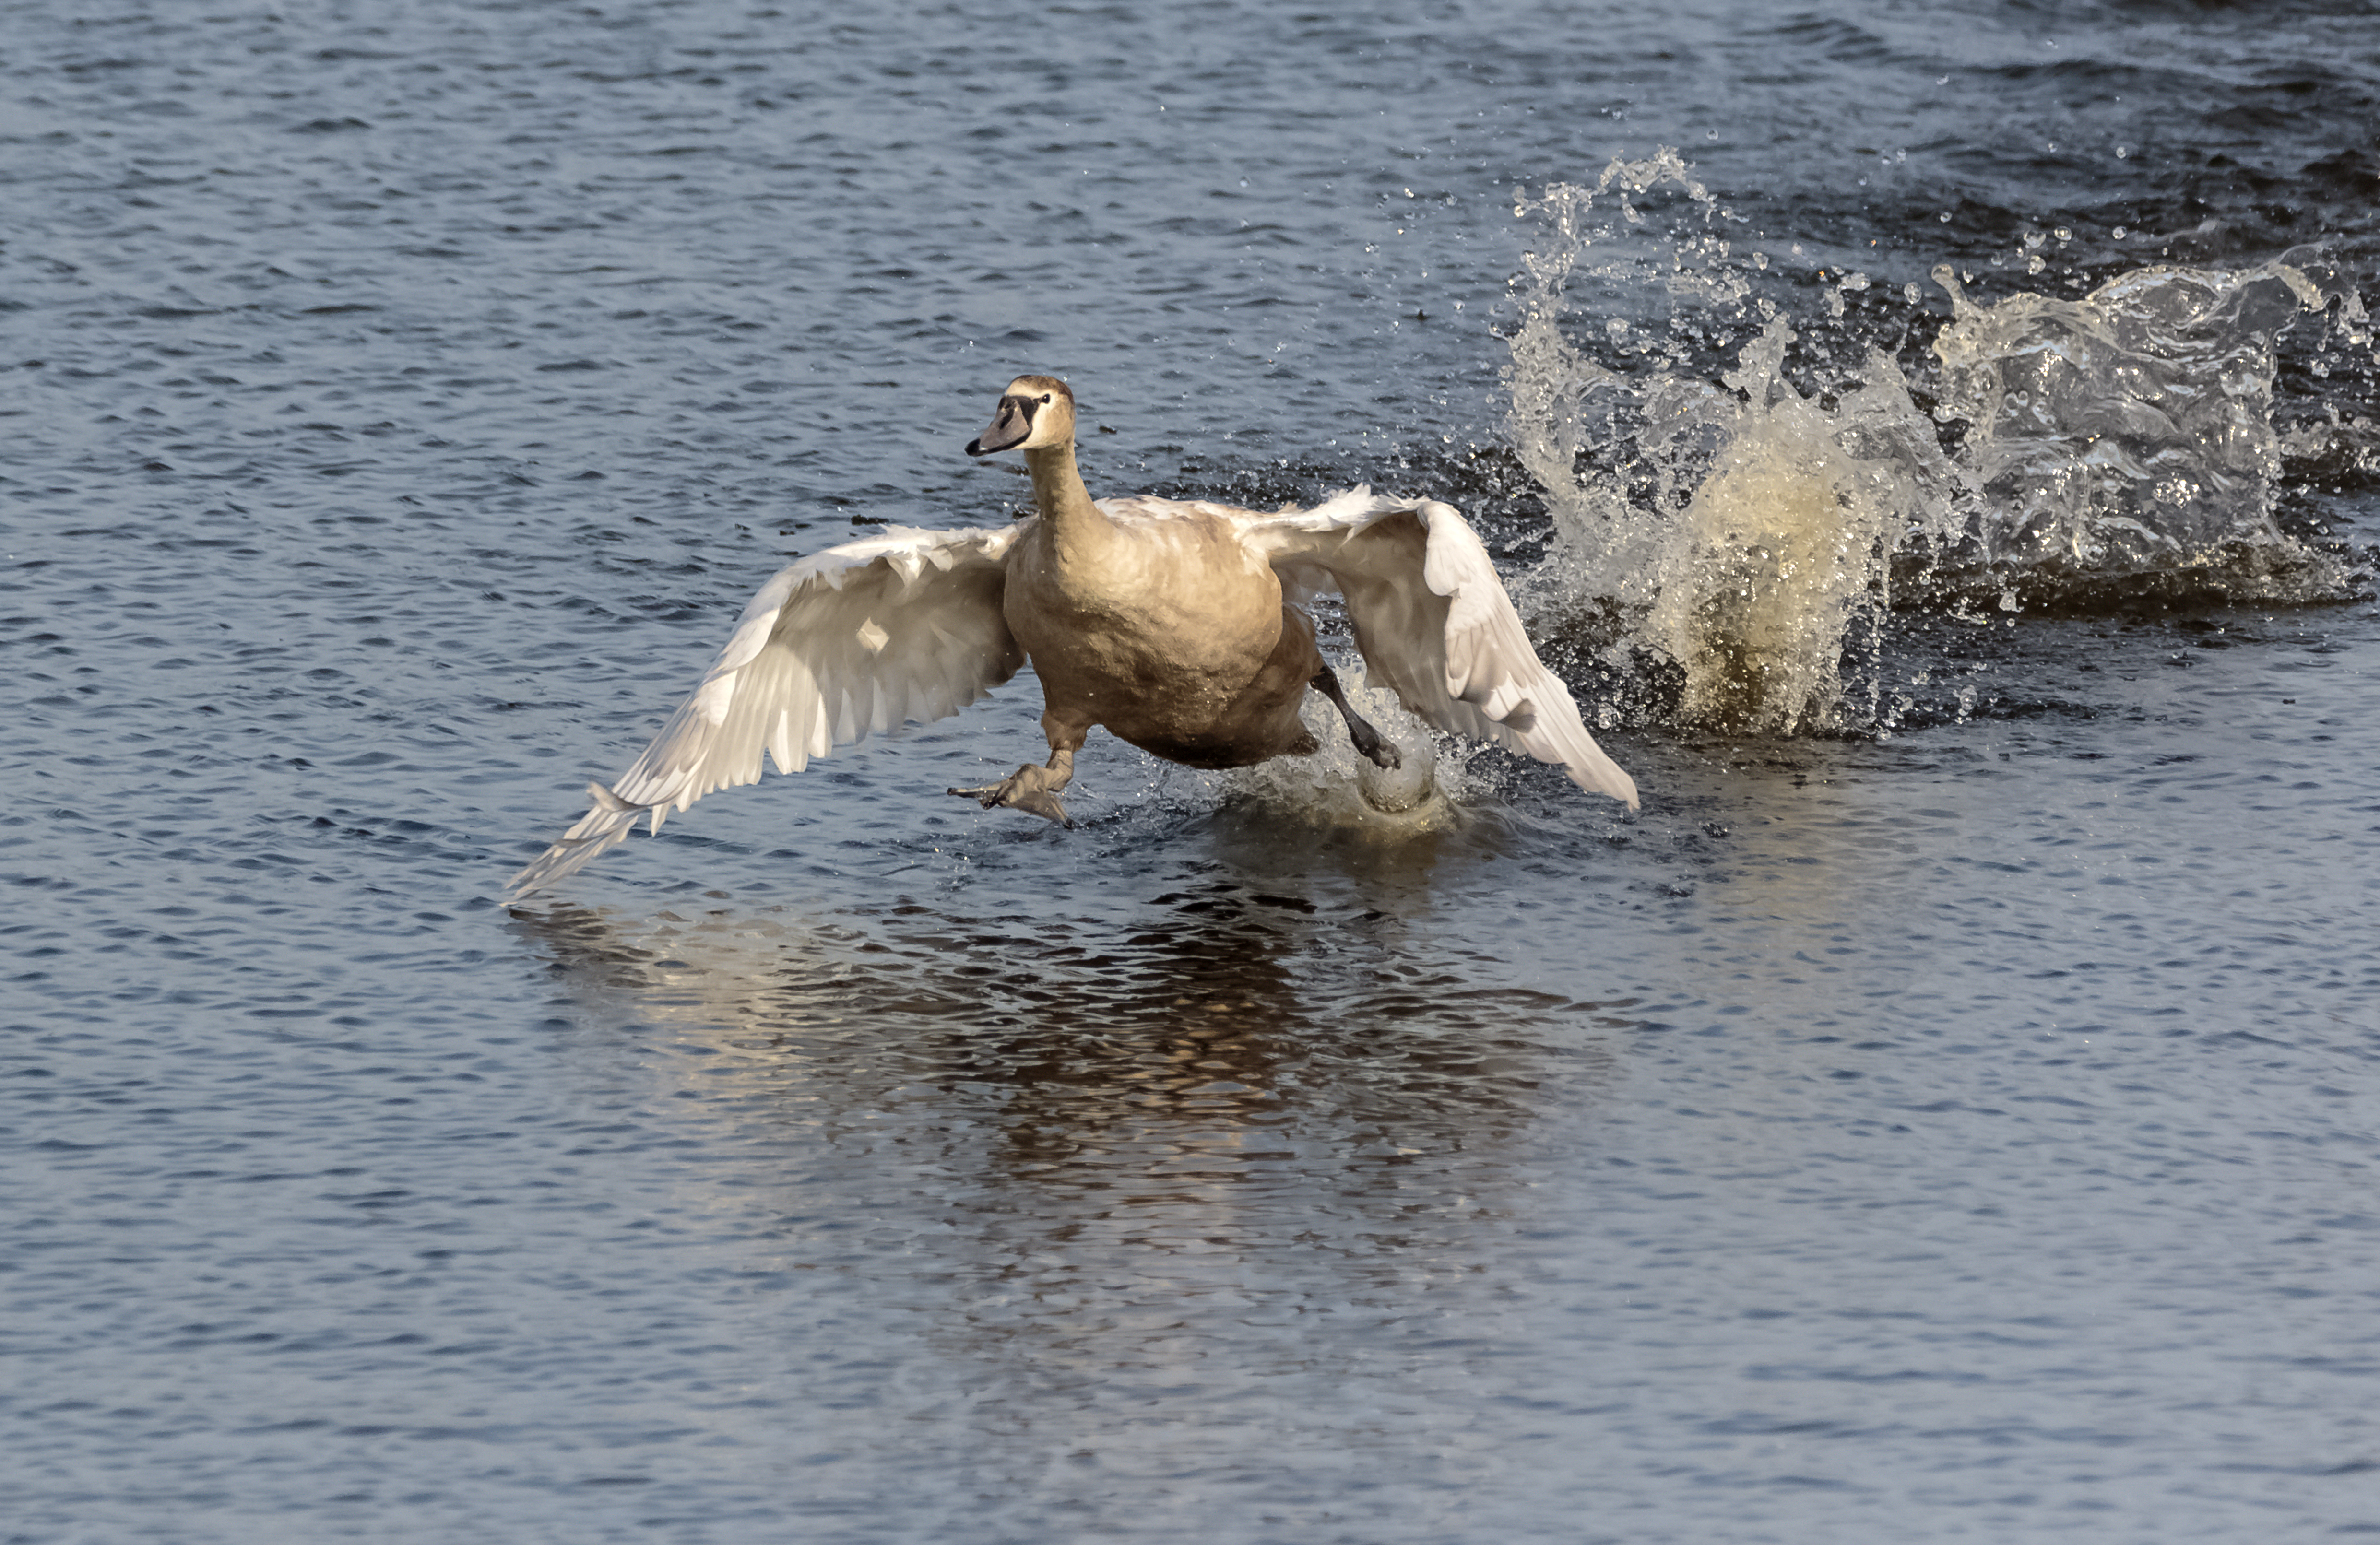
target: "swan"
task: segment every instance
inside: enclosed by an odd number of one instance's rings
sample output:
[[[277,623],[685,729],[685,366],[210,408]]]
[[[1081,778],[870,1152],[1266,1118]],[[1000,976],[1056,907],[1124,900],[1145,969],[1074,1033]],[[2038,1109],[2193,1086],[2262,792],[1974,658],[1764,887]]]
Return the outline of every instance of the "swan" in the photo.
[[[1367,671],[1424,721],[1560,765],[1580,787],[1639,806],[1633,780],[1596,745],[1564,684],[1538,660],[1479,537],[1451,505],[1344,490],[1310,510],[1264,513],[1210,502],[1134,497],[1093,501],[1075,465],[1074,393],[1054,377],[1026,374],[1008,384],[988,429],[965,448],[972,457],[1021,450],[1032,478],[1036,513],[995,531],[894,527],[797,561],[759,589],[698,687],[616,783],[589,785],[593,808],[506,884],[515,900],[552,885],[623,839],[641,816],[657,834],[666,815],[719,789],[759,781],[764,748],[785,773],[847,743],[952,715],[1008,680],[1029,659],[1043,688],[1049,758],[981,787],[947,791],[1072,825],[1062,801],[1076,754],[1095,725],[1164,759],[1208,769],[1244,766],[1318,749],[1298,714],[1307,689],[1320,691],[1342,717],[1358,751],[1384,768],[1397,766],[1397,750],[1354,711],[1318,648],[1305,605],[1322,591],[1341,593]]]

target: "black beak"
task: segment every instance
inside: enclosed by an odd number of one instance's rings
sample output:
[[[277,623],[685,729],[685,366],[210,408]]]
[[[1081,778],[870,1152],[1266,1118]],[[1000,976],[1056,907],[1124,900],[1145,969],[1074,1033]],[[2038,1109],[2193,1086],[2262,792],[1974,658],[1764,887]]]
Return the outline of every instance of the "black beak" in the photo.
[[[982,435],[965,446],[966,454],[979,456],[1013,448],[1023,442],[1031,433],[1034,412],[1038,404],[1037,399],[1005,394],[1001,400],[991,425]]]

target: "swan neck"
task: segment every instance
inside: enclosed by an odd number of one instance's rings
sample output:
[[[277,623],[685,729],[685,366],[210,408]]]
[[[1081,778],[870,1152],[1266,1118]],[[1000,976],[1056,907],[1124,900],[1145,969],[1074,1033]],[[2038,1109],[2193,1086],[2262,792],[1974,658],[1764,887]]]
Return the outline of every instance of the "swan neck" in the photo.
[[[1034,488],[1036,505],[1040,517],[1060,534],[1087,533],[1108,526],[1108,521],[1095,507],[1076,466],[1072,440],[1063,445],[1027,450],[1025,453]]]

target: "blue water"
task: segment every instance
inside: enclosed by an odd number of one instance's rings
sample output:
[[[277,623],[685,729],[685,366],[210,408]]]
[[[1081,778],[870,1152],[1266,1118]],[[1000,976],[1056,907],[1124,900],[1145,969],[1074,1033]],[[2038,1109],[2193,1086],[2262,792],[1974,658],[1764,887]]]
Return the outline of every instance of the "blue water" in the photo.
[[[499,889],[647,740],[775,566],[880,523],[985,526],[1023,507],[1024,479],[959,453],[1013,374],[1063,372],[1082,401],[1091,485],[1278,502],[1359,480],[1463,504],[1523,589],[1548,549],[1548,500],[1511,454],[1513,297],[1548,234],[1514,196],[1673,146],[1770,262],[1758,290],[1810,337],[1900,357],[1921,401],[1948,261],[1979,299],[2078,295],[2147,262],[2240,272],[2316,241],[2366,297],[2380,292],[2380,30],[2368,6],[1398,6],[1356,16],[1258,7],[581,7],[420,3],[269,8],[0,6],[0,655],[8,664],[0,846],[0,1540],[1542,1541],[2273,1540],[2380,1531],[2380,827],[2374,360],[2310,314],[2279,341],[2274,519],[2332,578],[2294,591],[2143,575],[2004,611],[1985,592],[1911,604],[1844,658],[1864,718],[1822,734],[1728,734],[1681,718],[1656,661],[1614,686],[1628,640],[1543,631],[1646,802],[1633,820],[1545,768],[1479,751],[1452,820],[1402,839],[1095,739],[1067,833],[941,795],[1041,753],[1029,675],[953,720],[709,802],[517,910]],[[1668,311],[1659,262],[1575,297],[1574,336]],[[1696,337],[1713,381],[1742,335]]]

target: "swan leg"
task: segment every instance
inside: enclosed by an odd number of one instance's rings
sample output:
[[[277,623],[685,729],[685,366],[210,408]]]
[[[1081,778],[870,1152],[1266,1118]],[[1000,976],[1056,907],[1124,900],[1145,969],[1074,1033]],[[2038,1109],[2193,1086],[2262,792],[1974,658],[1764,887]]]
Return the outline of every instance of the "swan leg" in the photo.
[[[1309,685],[1320,692],[1335,706],[1342,717],[1355,749],[1377,766],[1385,769],[1395,769],[1401,766],[1402,759],[1396,748],[1372,725],[1359,715],[1349,703],[1335,673],[1326,662],[1310,681]]]
[[[1003,805],[1024,810],[1071,828],[1074,825],[1057,794],[1070,784],[1075,753],[1087,739],[1087,727],[1057,723],[1046,713],[1042,722],[1052,750],[1046,766],[1026,765],[997,783],[969,789],[949,788],[948,794],[974,798],[986,809]]]

